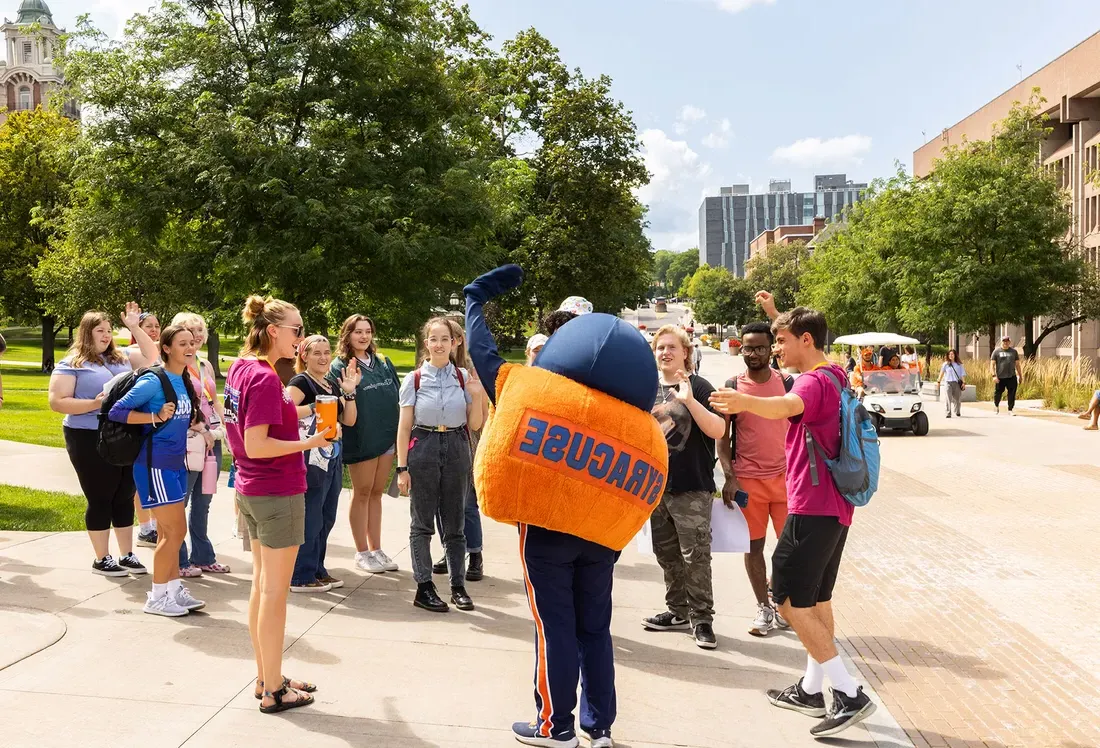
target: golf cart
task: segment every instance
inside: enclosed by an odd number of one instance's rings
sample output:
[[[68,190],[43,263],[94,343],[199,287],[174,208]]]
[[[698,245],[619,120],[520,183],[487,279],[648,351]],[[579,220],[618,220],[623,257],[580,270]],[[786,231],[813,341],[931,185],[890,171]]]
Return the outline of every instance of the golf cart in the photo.
[[[929,423],[920,394],[919,372],[914,369],[898,369],[876,368],[862,372],[863,386],[863,403],[879,431],[888,430],[910,431],[917,436],[927,435],[929,428]],[[850,345],[858,348],[888,346],[899,349],[904,345],[915,345],[920,342],[915,339],[891,333],[878,333],[870,332],[839,337],[833,341],[833,345]]]

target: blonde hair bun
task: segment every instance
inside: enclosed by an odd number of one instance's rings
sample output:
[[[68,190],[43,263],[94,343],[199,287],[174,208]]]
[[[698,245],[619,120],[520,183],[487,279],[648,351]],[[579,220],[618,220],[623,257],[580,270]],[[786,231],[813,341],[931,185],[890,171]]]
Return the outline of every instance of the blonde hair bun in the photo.
[[[268,300],[261,296],[257,295],[251,295],[246,300],[242,314],[242,319],[245,324],[250,325],[257,319],[262,317]]]

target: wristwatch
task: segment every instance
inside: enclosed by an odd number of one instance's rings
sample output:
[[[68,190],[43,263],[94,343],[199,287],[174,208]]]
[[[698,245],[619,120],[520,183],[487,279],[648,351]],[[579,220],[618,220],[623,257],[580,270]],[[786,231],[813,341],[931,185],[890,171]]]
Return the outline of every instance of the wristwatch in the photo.
[[[406,466],[403,467],[399,466],[394,469],[397,474],[406,473],[409,471],[409,468]]]

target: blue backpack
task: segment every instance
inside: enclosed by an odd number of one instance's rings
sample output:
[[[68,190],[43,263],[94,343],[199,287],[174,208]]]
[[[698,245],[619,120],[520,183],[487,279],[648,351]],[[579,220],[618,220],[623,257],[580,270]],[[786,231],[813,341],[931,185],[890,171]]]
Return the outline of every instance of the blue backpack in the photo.
[[[840,445],[839,453],[835,459],[830,458],[813,437],[808,428],[804,429],[808,454],[812,485],[819,485],[817,455],[821,456],[838,490],[847,501],[857,507],[866,505],[877,490],[880,467],[880,453],[877,429],[868,413],[851,388],[841,381],[833,371],[826,369],[824,373],[837,389],[840,399],[839,417]]]

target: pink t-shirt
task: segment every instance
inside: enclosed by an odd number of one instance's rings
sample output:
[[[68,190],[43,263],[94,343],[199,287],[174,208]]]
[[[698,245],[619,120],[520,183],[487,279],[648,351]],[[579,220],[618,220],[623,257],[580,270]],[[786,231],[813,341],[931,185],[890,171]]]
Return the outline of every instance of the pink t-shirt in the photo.
[[[736,416],[735,425],[737,430],[734,472],[737,477],[760,479],[773,478],[781,475],[786,471],[785,438],[789,426],[786,420],[766,419],[750,413],[741,413]],[[760,397],[781,397],[786,394],[782,376],[774,370],[770,370],[771,378],[763,384],[756,383],[744,373],[737,378],[737,392]]]
[[[236,491],[245,496],[255,497],[270,496],[289,496],[306,493],[306,468],[302,452],[274,458],[251,459],[245,454],[244,433],[246,429],[265,424],[269,426],[268,436],[285,441],[299,441],[298,418],[296,409],[274,369],[265,361],[239,359],[231,367],[227,376],[224,394],[226,435],[237,466]]]
[[[851,525],[854,508],[839,492],[821,456],[817,454],[817,470],[820,484],[813,487],[805,435],[807,427],[818,445],[831,458],[838,454],[840,443],[839,413],[840,397],[835,386],[823,369],[828,368],[839,377],[841,383],[846,382],[846,372],[834,363],[797,377],[791,392],[803,400],[804,410],[801,415],[790,418],[791,427],[787,430],[786,441],[788,509],[791,514],[837,517],[842,525]]]

